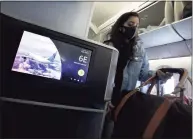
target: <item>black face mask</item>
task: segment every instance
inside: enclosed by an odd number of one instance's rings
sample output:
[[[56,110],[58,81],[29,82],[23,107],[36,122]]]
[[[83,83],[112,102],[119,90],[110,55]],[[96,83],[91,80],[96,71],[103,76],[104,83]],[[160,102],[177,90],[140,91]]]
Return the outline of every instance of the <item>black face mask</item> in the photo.
[[[135,37],[136,31],[136,27],[128,27],[122,26],[122,28],[121,26],[119,30],[122,34],[122,36],[123,34],[125,38],[130,40],[131,39],[134,37]]]

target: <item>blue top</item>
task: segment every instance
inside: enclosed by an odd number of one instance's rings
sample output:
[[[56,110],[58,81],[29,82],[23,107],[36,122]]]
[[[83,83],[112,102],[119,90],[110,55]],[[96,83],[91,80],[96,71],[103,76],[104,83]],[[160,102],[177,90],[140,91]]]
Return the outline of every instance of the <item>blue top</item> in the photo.
[[[137,81],[141,81],[143,82],[147,80],[151,77],[152,77],[155,72],[150,70],[149,69],[149,64],[147,56],[145,50],[142,46],[142,42],[139,41],[133,48],[133,56],[132,58],[128,60],[127,64],[123,72],[123,80],[121,90],[131,90],[135,89]]]
[[[136,45],[133,48],[133,57],[129,59],[128,60],[123,72],[123,79],[122,84],[121,91],[125,90],[129,91],[135,89],[137,81],[141,81],[143,82],[147,80],[155,74],[155,72],[150,70],[149,69],[149,64],[147,56],[145,50],[142,46],[142,42],[140,41],[138,41]],[[111,43],[107,44],[113,46],[113,44]]]

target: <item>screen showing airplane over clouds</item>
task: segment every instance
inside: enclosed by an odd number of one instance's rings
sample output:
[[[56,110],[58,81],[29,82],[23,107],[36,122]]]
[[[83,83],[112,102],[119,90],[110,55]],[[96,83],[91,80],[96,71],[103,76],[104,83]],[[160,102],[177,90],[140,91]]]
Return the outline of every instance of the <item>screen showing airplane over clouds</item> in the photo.
[[[36,34],[30,32],[24,31],[19,46],[13,65],[12,70],[17,72],[30,74],[33,75],[39,76],[61,80],[71,81],[79,83],[85,83],[86,81],[91,55],[92,51],[79,47],[59,41],[51,39],[48,37],[43,36]]]

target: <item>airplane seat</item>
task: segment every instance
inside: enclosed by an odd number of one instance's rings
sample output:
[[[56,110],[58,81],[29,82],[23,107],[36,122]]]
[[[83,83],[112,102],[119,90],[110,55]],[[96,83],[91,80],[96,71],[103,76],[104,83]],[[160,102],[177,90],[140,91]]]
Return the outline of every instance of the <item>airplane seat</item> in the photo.
[[[182,19],[183,17],[183,10],[185,6],[183,2],[182,1],[178,1],[176,2],[175,0],[174,5],[174,21],[178,21]]]
[[[169,24],[173,22],[174,22],[174,8],[172,2],[173,1],[166,1],[165,4],[165,14],[164,12],[165,16],[165,24]]]
[[[170,24],[176,21],[178,21],[182,19],[183,19],[183,15],[184,9],[186,5],[190,4],[190,1],[166,1],[165,4],[165,17],[161,24],[159,25],[163,25],[165,20],[165,24]]]
[[[187,18],[191,16],[192,16],[192,1],[183,1],[184,6],[183,13],[183,18]]]

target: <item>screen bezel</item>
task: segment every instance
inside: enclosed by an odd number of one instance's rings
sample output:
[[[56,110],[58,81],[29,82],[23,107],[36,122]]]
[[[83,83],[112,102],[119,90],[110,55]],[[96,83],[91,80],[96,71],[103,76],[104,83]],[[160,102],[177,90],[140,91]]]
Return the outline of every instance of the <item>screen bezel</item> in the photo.
[[[2,82],[3,89],[2,90],[1,96],[15,98],[45,102],[55,103],[60,104],[64,104],[76,106],[93,107],[93,104],[99,103],[102,104],[104,103],[104,99],[109,79],[109,70],[111,67],[112,57],[116,49],[99,44],[89,40],[77,37],[72,37],[71,35],[67,35],[41,27],[28,23],[22,21],[6,15],[0,13],[2,16],[2,20],[1,24],[3,28],[2,30],[5,34],[1,35],[2,43],[1,51],[2,63],[4,66],[1,70],[3,75]],[[67,82],[43,77],[20,73],[13,72],[11,71],[13,64],[14,59],[18,49],[22,34],[24,30],[48,37],[62,42],[69,43],[73,45],[82,46],[83,48],[93,50],[91,58],[89,67],[87,80],[85,84],[79,84],[71,82]],[[8,38],[11,37],[11,39]]]
[[[11,71],[16,72],[22,74],[26,74],[32,76],[42,77],[48,79],[56,80],[58,81],[72,83],[79,84],[86,84],[87,82],[88,75],[90,70],[90,63],[93,61],[91,61],[93,53],[93,49],[89,48],[91,47],[88,48],[88,46],[86,47],[82,45],[77,43],[79,46],[73,44],[77,44],[72,42],[68,43],[67,43],[63,41],[60,41],[63,39],[55,39],[54,37],[54,39],[48,36],[43,35],[35,33],[36,32],[32,32],[27,30],[23,30],[22,35],[20,40],[19,45],[17,48],[17,51],[15,57],[16,58],[18,50],[20,46],[20,44],[22,40],[22,38],[24,34],[24,32],[27,32],[32,33],[36,35],[41,35],[41,36],[50,38],[51,40],[55,40],[60,42],[63,43],[72,45],[77,48],[82,49],[88,50],[91,51],[91,54],[88,65],[88,69],[86,75],[86,79],[85,81],[81,83],[70,81],[68,81],[60,79],[58,80],[58,79],[43,77],[44,76],[39,76],[31,74],[29,74],[21,72],[13,71],[13,70]],[[13,61],[13,65],[15,60],[15,58]]]
[[[45,83],[51,83],[55,82],[59,85],[70,86],[74,86],[79,87],[77,86],[83,87],[87,87],[88,85],[90,74],[93,68],[94,64],[94,58],[96,54],[96,46],[93,45],[89,46],[88,47],[88,42],[85,41],[85,40],[74,38],[76,37],[71,36],[61,33],[36,25],[32,24],[22,21],[16,19],[17,21],[17,22],[13,24],[19,24],[19,29],[23,30],[22,31],[22,35],[20,36],[20,40],[17,45],[17,49],[18,50],[20,42],[22,38],[24,31],[26,31],[40,35],[47,37],[48,37],[51,39],[55,40],[69,44],[73,45],[80,48],[86,49],[91,51],[91,55],[87,75],[86,81],[83,83],[79,83],[66,81],[49,78],[42,77],[29,74],[21,73],[18,72],[17,74],[25,74],[21,76],[29,76],[29,78],[36,78],[43,81]],[[15,58],[14,56],[14,60],[13,58],[12,63],[14,62]],[[16,56],[17,51],[16,50],[15,55]]]

